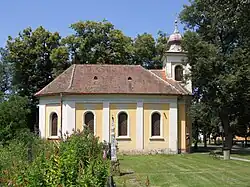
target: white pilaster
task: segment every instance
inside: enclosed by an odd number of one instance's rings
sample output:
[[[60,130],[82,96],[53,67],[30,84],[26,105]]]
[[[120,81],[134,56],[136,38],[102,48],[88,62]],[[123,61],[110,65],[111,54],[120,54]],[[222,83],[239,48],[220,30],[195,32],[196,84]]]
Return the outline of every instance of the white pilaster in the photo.
[[[177,99],[176,102],[174,102],[170,103],[170,108],[169,115],[170,119],[169,132],[169,147],[171,151],[171,152],[175,152],[178,153],[178,114],[177,103]]]
[[[63,119],[62,123],[63,127],[62,128],[63,136],[67,131],[70,135],[71,134],[73,133],[72,129],[76,130],[75,127],[75,120],[76,122],[75,115],[75,102],[73,101],[64,101],[63,104],[63,109],[62,114],[63,112],[62,121]]]
[[[106,101],[104,102],[103,103],[103,121],[102,119],[103,123],[102,134],[103,142],[104,140],[108,142],[109,142],[110,135],[109,126],[110,121],[109,116],[110,114],[109,103],[110,102]]]
[[[142,150],[143,148],[143,130],[144,132],[143,124],[143,102],[137,102],[136,119],[136,149]]]
[[[166,72],[167,78],[172,78],[172,71],[171,62],[168,62],[167,60],[166,67]]]
[[[37,105],[39,106],[39,134],[41,138],[45,138],[46,134],[45,136],[45,120],[46,116],[45,115],[46,105],[42,104]]]
[[[192,83],[190,78],[189,81],[188,79],[185,86],[187,90],[191,93],[192,93]],[[185,70],[185,75],[189,75],[191,73],[190,68],[191,70],[191,66],[188,64],[187,63]]]

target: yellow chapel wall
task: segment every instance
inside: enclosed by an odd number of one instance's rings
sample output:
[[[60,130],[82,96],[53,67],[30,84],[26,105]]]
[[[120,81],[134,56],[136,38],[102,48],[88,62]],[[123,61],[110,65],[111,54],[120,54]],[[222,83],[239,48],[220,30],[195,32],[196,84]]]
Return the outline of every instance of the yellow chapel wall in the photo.
[[[143,108],[143,149],[147,150],[154,149],[164,149],[169,147],[169,121],[171,116],[169,116],[169,104],[165,103],[144,103]],[[131,150],[136,149],[136,115],[137,103],[129,103],[124,104],[116,103],[112,103],[109,105],[110,123],[109,127],[111,127],[112,115],[114,116],[115,124],[117,129],[117,115],[119,111],[123,109],[127,112],[129,116],[130,134],[130,139],[118,140],[118,145],[121,150]],[[102,120],[103,120],[103,103],[76,103],[75,110],[76,120],[76,124],[75,129],[78,129],[82,130],[83,120],[83,115],[86,111],[91,110],[95,112],[96,118],[96,136],[100,137],[100,140],[102,140],[103,126]],[[188,117],[186,104],[178,103],[178,135],[179,149],[188,151],[189,149],[186,139],[186,133],[189,132],[191,138],[191,123]],[[163,139],[154,140],[150,139],[151,117],[151,113],[154,111],[159,111],[161,114],[163,122],[162,131],[163,129]],[[46,139],[49,137],[50,123],[50,114],[55,111],[58,115],[58,129],[60,129],[61,120],[60,107],[59,103],[53,104],[46,104],[45,135]]]
[[[123,104],[117,103],[113,103],[111,104],[110,105],[110,127],[109,131],[111,135],[111,133],[112,115],[114,118],[115,130],[118,144],[118,148],[125,151],[128,150],[132,150],[136,149],[136,114],[137,104],[135,103],[129,103]],[[118,133],[117,129],[118,125],[118,113],[120,112],[123,111],[127,113],[128,115],[129,121],[128,126],[129,124],[129,138],[121,138],[117,137],[117,133]]]
[[[46,107],[45,124],[45,138],[49,138],[50,137],[51,127],[50,123],[51,119],[51,114],[55,112],[56,114],[57,112],[58,120],[58,131],[61,127],[61,108],[60,104],[47,104]],[[58,136],[60,136],[59,130],[58,132]]]
[[[165,149],[169,148],[169,104],[154,104],[144,103],[144,149],[147,150],[161,149]],[[161,116],[162,124],[162,138],[156,139],[151,138],[151,115],[153,111],[157,111],[160,112]]]
[[[187,103],[186,106],[186,133],[189,134],[189,138],[190,139],[186,140],[186,152],[191,152],[192,142],[192,123],[191,118],[189,112],[191,104],[192,103]]]
[[[84,118],[84,114],[88,111],[90,111],[94,113],[95,117],[95,132],[96,132],[95,136],[99,137],[100,142],[102,139],[102,120],[103,104],[101,103],[76,103],[75,107],[76,115],[76,130],[80,130],[81,131],[83,130]]]
[[[188,113],[189,105],[187,104],[178,104],[178,148],[183,152],[190,152],[191,147],[192,135],[192,127],[190,118]],[[187,134],[189,134],[189,139],[187,139]]]
[[[178,104],[178,149],[182,150],[180,151],[185,151],[186,149],[186,111],[185,104]]]

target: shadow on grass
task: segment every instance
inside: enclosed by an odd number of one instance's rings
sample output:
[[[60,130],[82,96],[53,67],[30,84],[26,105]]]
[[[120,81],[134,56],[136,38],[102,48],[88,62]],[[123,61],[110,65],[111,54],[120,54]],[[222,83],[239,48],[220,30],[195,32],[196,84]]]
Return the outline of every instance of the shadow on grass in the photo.
[[[211,146],[207,147],[196,147],[198,148],[192,147],[192,153],[208,153],[214,150],[221,149],[221,147],[215,146]]]
[[[192,153],[208,153],[212,151],[222,149],[222,147],[221,146],[213,145],[209,145],[208,147],[198,146],[197,148],[193,147],[192,148]],[[249,156],[250,158],[250,148],[245,148],[238,146],[233,146],[233,148],[231,149],[231,153],[232,155]]]
[[[120,176],[129,175],[133,174],[135,172],[131,171],[127,171],[129,172],[122,172],[121,171]]]
[[[247,150],[242,149],[236,150],[235,149],[231,150],[231,152],[232,156],[233,154],[243,156],[249,156],[250,158],[250,150],[249,149]]]

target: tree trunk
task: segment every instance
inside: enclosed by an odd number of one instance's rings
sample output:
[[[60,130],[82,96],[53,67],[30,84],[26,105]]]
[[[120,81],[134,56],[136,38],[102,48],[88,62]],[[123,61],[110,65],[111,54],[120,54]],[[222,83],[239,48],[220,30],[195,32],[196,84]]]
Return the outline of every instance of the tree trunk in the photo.
[[[205,131],[203,134],[203,139],[204,147],[207,148],[207,135]]]
[[[247,147],[247,145],[248,139],[247,141],[247,136],[245,136],[245,147]]]
[[[222,116],[221,114],[221,118],[222,124],[224,128],[225,143],[225,147],[231,150],[232,146],[232,142],[233,138],[232,134],[232,130],[230,126],[228,116],[227,114],[223,114]]]
[[[214,144],[217,145],[217,140],[216,142],[217,137],[215,137],[214,140]]]
[[[233,139],[231,127],[228,125],[225,129],[225,146],[230,149],[232,148],[232,141]]]
[[[195,142],[194,149],[196,149],[197,151],[198,147],[199,135],[199,131],[197,122],[195,122],[196,127],[195,136]]]
[[[209,142],[209,145],[211,145],[211,139],[210,134],[208,138]]]
[[[197,151],[198,147],[198,140],[197,139],[195,140],[194,149],[196,149]]]

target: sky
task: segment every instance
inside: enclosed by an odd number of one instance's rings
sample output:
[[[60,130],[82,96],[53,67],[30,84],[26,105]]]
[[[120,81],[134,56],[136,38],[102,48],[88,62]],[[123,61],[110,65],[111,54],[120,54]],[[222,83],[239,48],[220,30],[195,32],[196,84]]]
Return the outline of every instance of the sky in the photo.
[[[182,10],[184,4],[188,4],[188,0],[2,0],[0,6],[0,47],[4,47],[8,36],[16,37],[20,31],[28,27],[34,29],[40,26],[42,26],[52,32],[59,32],[63,37],[73,33],[72,29],[70,29],[70,25],[79,21],[91,20],[94,21],[101,21],[105,19],[114,24],[116,28],[122,30],[126,36],[136,37],[139,34],[146,32],[151,34],[155,37],[158,31],[160,30],[169,34],[173,33],[174,27],[174,20],[176,19],[176,15]],[[179,24],[180,31],[182,31],[183,26]]]

